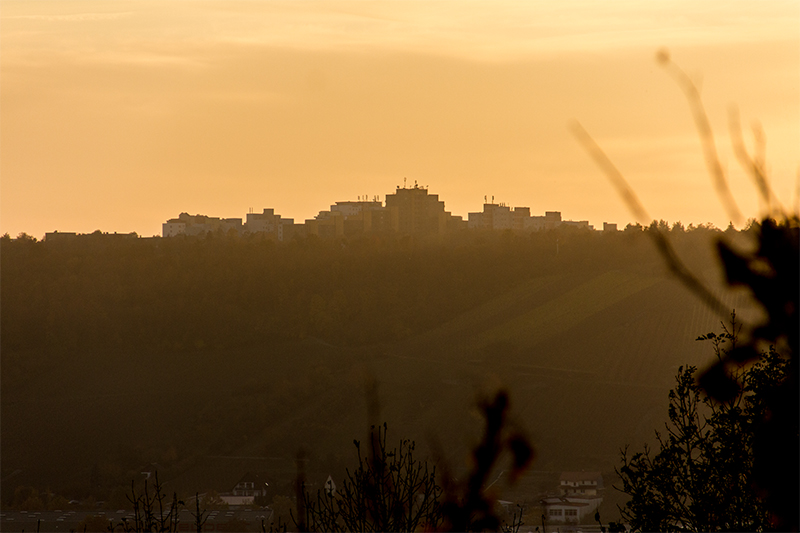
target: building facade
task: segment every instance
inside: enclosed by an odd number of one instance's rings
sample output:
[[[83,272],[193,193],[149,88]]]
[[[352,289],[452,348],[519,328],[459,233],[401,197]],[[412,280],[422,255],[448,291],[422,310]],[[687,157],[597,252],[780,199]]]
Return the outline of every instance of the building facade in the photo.
[[[397,187],[395,193],[386,196],[386,209],[390,211],[393,229],[398,233],[406,235],[441,235],[449,231],[462,227],[462,219],[447,212],[443,201],[439,200],[438,195],[429,194],[427,188],[420,187],[415,183],[413,187]]]
[[[560,475],[559,484],[559,494],[545,498],[540,501],[544,509],[544,513],[548,520],[558,523],[578,523],[591,516],[599,507],[603,500],[602,493],[604,488],[602,475],[598,472],[564,472]]]

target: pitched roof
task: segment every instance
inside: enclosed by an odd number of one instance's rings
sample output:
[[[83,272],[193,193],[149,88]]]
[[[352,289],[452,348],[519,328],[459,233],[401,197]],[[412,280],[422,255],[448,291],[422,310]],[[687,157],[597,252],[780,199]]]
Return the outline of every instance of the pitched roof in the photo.
[[[237,482],[237,486],[240,483],[250,482],[254,483],[254,486],[259,486],[262,484],[270,487],[270,481],[264,473],[255,472],[257,473],[248,472]]]
[[[589,500],[583,501],[579,501],[569,500],[565,498],[557,497],[552,497],[540,500],[540,503],[546,506],[553,506],[555,505],[567,507],[584,507],[589,506],[591,502]]]

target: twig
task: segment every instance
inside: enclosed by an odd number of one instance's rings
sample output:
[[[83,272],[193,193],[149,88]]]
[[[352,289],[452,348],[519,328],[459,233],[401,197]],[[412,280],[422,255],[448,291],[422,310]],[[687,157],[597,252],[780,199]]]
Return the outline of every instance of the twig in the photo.
[[[631,211],[637,221],[643,224],[649,223],[652,219],[648,214],[633,190],[620,172],[599,146],[578,121],[574,121],[570,126],[575,135],[598,166],[603,170],[618,192],[627,206]]]
[[[735,106],[731,106],[729,113],[729,125],[731,140],[734,152],[740,163],[749,173],[757,187],[762,200],[765,204],[765,211],[769,217],[773,214],[773,204],[775,204],[775,211],[779,213],[785,213],[776,196],[769,186],[766,176],[765,163],[764,135],[760,128],[754,127],[753,131],[756,144],[754,158],[749,155],[745,146],[742,134],[738,110]]]
[[[662,50],[657,53],[657,60],[673,77],[685,93],[702,143],[706,164],[713,179],[716,191],[724,208],[734,222],[739,223],[744,219],[738,207],[728,185],[727,180],[718,156],[711,127],[697,87],[688,76],[678,65],[671,61],[668,51]]]
[[[651,220],[645,209],[628,183],[613,163],[577,120],[572,125],[573,132],[589,154],[603,171],[618,191],[637,221],[645,223]],[[665,261],[668,268],[679,280],[713,310],[721,316],[727,316],[728,308],[719,300],[711,292],[685,265],[680,259],[664,233],[652,224],[648,232]]]

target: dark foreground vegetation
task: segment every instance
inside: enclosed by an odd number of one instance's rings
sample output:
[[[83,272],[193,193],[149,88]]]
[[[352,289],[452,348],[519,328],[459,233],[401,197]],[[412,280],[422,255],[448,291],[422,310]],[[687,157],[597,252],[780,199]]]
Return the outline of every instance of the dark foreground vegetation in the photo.
[[[698,383],[698,370],[695,366],[681,367],[676,378],[676,387],[669,392],[668,422],[665,432],[657,432],[657,446],[634,453],[624,448],[620,470],[621,489],[631,497],[622,510],[623,521],[636,531],[762,531],[771,529],[773,517],[766,502],[755,489],[754,442],[759,422],[766,414],[768,397],[788,376],[788,361],[770,347],[753,366],[737,369],[736,376],[743,388],[729,402],[717,403]],[[712,342],[719,361],[736,347],[740,328],[734,319],[720,334],[710,333],[697,339]]]

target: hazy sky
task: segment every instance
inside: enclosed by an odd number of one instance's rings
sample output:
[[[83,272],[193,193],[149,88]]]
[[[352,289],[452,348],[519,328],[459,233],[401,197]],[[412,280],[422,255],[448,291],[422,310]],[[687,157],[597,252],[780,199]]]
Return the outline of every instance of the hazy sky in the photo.
[[[529,206],[534,215],[557,209],[568,219],[625,224],[633,219],[613,189],[569,131],[570,120],[579,120],[622,170],[653,217],[726,226],[728,219],[713,192],[684,94],[654,58],[663,46],[699,85],[735,195],[747,217],[759,214],[755,189],[729,150],[728,108],[737,103],[750,142],[749,126],[758,119],[766,134],[768,163],[773,186],[785,205],[794,205],[800,162],[800,2],[763,0],[687,1],[262,1],[0,1],[0,232],[27,232],[39,238],[48,230],[160,233],[162,222],[183,212],[242,218],[250,208],[270,207],[299,223],[336,201],[390,193],[406,178],[430,187],[456,215],[480,210],[485,194],[513,206]]]

